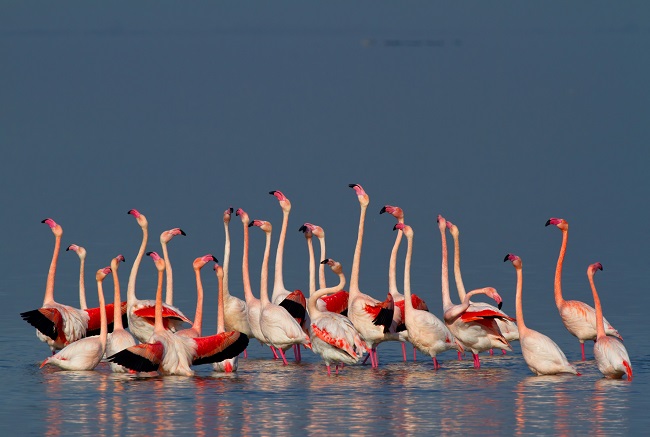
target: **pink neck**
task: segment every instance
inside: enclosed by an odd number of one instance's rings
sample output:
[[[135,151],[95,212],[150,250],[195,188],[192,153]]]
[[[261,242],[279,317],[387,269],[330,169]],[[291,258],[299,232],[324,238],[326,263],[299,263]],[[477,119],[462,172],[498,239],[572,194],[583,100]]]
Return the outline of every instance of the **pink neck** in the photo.
[[[412,311],[413,309],[411,294],[410,279],[410,274],[412,254],[413,242],[413,237],[410,233],[407,237],[407,250],[405,262],[404,273],[404,287],[405,311]],[[403,317],[406,318],[406,313]]]
[[[350,279],[350,286],[349,292],[351,295],[360,293],[359,286],[360,256],[361,256],[364,228],[365,218],[367,207],[367,205],[361,204],[360,215],[357,240],[353,260],[353,264]]]
[[[271,233],[269,232],[265,232],[266,236],[266,240],[264,253],[261,271],[260,292],[260,300],[263,305],[269,303],[268,290],[268,266],[270,253]]]
[[[107,339],[108,330],[107,325],[107,317],[104,298],[102,281],[97,281],[98,293],[99,302],[100,308],[100,343],[105,351]]]
[[[516,289],[516,321],[518,329],[521,334],[526,328],[524,321],[523,311],[522,296],[523,282],[523,278],[522,267],[516,267],[517,282]]]
[[[163,311],[162,293],[163,271],[159,269],[158,274],[158,281],[156,294],[155,307],[155,311],[154,332],[162,332],[166,329],[164,329],[162,313]]]
[[[273,290],[274,298],[276,293],[281,292],[285,290],[283,279],[283,253],[288,223],[289,213],[291,211],[285,211],[283,208],[283,218],[282,225],[277,248],[276,255],[274,277],[274,285]]]
[[[446,238],[446,233],[444,229],[441,229],[440,231],[442,239],[442,257],[441,276],[442,294],[443,310],[453,305],[450,298],[449,288],[448,267],[448,258]]]
[[[554,294],[556,305],[559,308],[563,304],[564,300],[562,296],[561,279],[563,262],[565,255],[567,245],[568,235],[568,230],[562,230],[563,237],[560,251],[557,263],[556,268],[554,283]]]
[[[315,318],[319,314],[323,313],[317,309],[317,300],[323,296],[341,291],[344,287],[346,282],[344,274],[343,275],[342,271],[338,273],[339,279],[339,283],[335,286],[328,288],[322,288],[316,291],[313,295],[309,297],[307,304],[308,310],[312,318]]]
[[[224,301],[224,283],[225,275],[221,276],[218,276],[218,303],[217,326],[217,334],[225,332],[225,327],[224,314],[225,310]]]
[[[172,268],[168,253],[167,244],[168,243],[164,242],[160,245],[162,245],[163,257],[165,261],[166,285],[165,304],[169,305],[173,305],[173,275]]]
[[[326,288],[325,265],[323,264],[319,264],[319,288]],[[320,249],[320,256],[319,261],[323,261],[326,257],[326,253],[325,238],[323,237],[319,237]]]
[[[460,252],[459,239],[458,235],[452,234],[454,241],[454,247],[455,251],[454,254],[454,273],[455,281],[459,297],[462,302],[465,298],[466,292],[462,278],[460,267]]]
[[[55,243],[53,255],[49,269],[47,278],[45,294],[43,304],[44,305],[55,302],[53,297],[56,271],[61,242],[61,235],[55,237]]]
[[[85,283],[84,278],[85,262],[85,258],[80,258],[80,267],[79,288],[79,292],[80,308],[83,310],[87,309],[87,305],[85,293]]]
[[[202,326],[202,318],[203,296],[203,289],[202,282],[200,274],[200,269],[195,269],[195,273],[197,290],[197,303],[194,320],[192,328],[199,336],[201,336]]]
[[[313,295],[316,290],[315,266],[314,254],[312,238],[307,236],[306,240],[307,240],[309,260],[309,296]]]
[[[249,234],[248,223],[243,222],[244,230],[244,244],[242,262],[242,277],[245,299],[247,303],[256,300],[252,292],[249,273]]]
[[[399,247],[403,234],[403,230],[398,230],[396,237],[395,242],[392,249],[389,264],[389,291],[391,295],[395,298],[399,297],[399,292],[397,287],[396,278],[396,267],[397,255]]]
[[[225,241],[224,248],[224,257],[222,269],[223,269],[223,292],[224,296],[229,296],[228,277],[229,266],[230,252],[230,246],[229,223],[224,220]]]
[[[119,284],[117,268],[114,266],[112,266],[112,274],[114,282],[114,299],[113,318],[113,322],[114,326],[113,331],[123,329],[122,317],[121,308],[121,301],[120,284]]]
[[[137,275],[139,267],[141,260],[144,255],[148,238],[148,227],[142,227],[142,233],[143,233],[141,245],[138,253],[134,261],[130,274],[127,287],[127,303],[130,308],[133,305],[137,299],[135,294],[136,280]]]
[[[596,318],[597,338],[601,338],[606,336],[604,326],[603,315],[601,303],[594,282],[593,278],[593,274],[589,274],[588,276],[594,300],[596,314]]]

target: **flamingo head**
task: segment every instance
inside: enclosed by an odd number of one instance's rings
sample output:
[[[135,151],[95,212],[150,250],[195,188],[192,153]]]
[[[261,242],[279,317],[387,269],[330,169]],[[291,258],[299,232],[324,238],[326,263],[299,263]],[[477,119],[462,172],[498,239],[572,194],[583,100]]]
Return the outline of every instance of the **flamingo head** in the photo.
[[[564,231],[568,230],[568,223],[566,220],[559,218],[552,218],[548,219],[545,225],[545,226],[554,225],[558,227],[560,229]]]
[[[355,193],[356,193],[358,198],[361,205],[362,206],[367,206],[369,203],[369,197],[361,185],[357,184],[349,184],[349,187],[354,189]]]
[[[112,259],[111,262],[111,268],[113,271],[117,271],[119,266],[120,261],[121,262],[125,262],[125,259],[123,255],[119,254],[119,255]]]
[[[248,226],[251,227],[253,226],[260,227],[264,232],[269,233],[272,231],[272,226],[270,222],[262,220],[254,220],[250,222]]]
[[[111,273],[111,268],[109,267],[104,267],[106,268],[99,269],[96,273],[96,280],[99,282],[103,281],[107,275]]]
[[[152,251],[153,252],[147,252],[146,255],[151,257],[154,262],[156,267],[159,272],[161,272],[165,270],[165,263],[163,258],[156,252]]]
[[[459,233],[458,227],[456,225],[449,221],[446,221],[446,225],[450,232],[453,237],[458,237]]]
[[[147,220],[145,216],[135,209],[131,209],[126,213],[133,215],[138,223],[142,228],[145,228],[148,224]]]
[[[241,218],[242,222],[245,226],[248,226],[250,220],[248,215],[242,208],[238,208],[236,211],[236,216],[238,216]]]
[[[596,262],[596,263],[590,265],[587,270],[587,274],[590,276],[593,276],[596,272],[598,270],[603,270],[603,267],[601,263],[600,262]]]
[[[173,237],[179,235],[186,236],[186,234],[182,229],[178,228],[174,228],[163,232],[160,236],[160,240],[161,244],[165,244],[169,242]]]
[[[311,229],[308,225],[308,223],[304,223],[299,229],[299,232],[303,232],[306,238],[308,239],[312,237],[312,233]]]
[[[66,248],[66,251],[70,251],[68,250],[74,251],[78,255],[81,260],[84,260],[86,256],[86,252],[85,248],[82,247],[75,244],[72,244]]]
[[[393,230],[401,230],[407,238],[409,238],[413,236],[413,231],[411,227],[410,226],[403,223],[398,223],[394,226]]]
[[[212,254],[208,254],[201,257],[196,258],[193,262],[193,266],[194,270],[199,270],[206,264],[211,261],[218,263],[218,260]]]
[[[223,222],[227,224],[228,223],[230,222],[231,216],[234,211],[232,207],[230,207],[224,211],[223,216]]]
[[[442,233],[444,231],[446,227],[446,221],[444,217],[443,218],[440,214],[437,216],[437,220],[438,226]]]
[[[486,287],[484,290],[486,295],[494,300],[497,304],[498,309],[501,309],[503,304],[502,299],[498,293],[494,288],[490,287]]]
[[[326,259],[322,261],[321,260],[321,264],[325,264],[330,266],[332,271],[337,274],[338,274],[342,271],[342,267],[340,263],[334,260],[330,259]]]
[[[511,261],[514,267],[518,269],[522,267],[522,262],[520,257],[514,254],[509,253],[505,256],[504,261],[505,262],[507,261]]]
[[[385,205],[380,211],[380,214],[387,213],[388,213],[394,216],[398,221],[402,222],[404,218],[404,214],[402,209],[399,207],[389,205]]]
[[[222,279],[224,275],[223,268],[219,264],[215,262],[213,269],[215,270],[216,274],[216,276],[220,279]]]
[[[42,223],[46,223],[51,229],[51,230],[55,236],[56,237],[60,237],[63,235],[63,231],[61,226],[57,224],[54,220],[50,218],[45,218],[47,219],[42,220]]]
[[[279,202],[282,209],[286,212],[290,211],[291,208],[291,204],[289,200],[281,191],[277,190],[274,190],[269,192],[269,194],[274,195],[277,199]]]

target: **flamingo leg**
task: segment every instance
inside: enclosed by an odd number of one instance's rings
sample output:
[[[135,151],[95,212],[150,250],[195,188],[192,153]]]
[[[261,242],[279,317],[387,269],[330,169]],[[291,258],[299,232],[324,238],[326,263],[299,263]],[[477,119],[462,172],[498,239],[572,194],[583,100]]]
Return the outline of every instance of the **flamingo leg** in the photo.
[[[439,364],[436,357],[432,357],[432,358],[434,365],[434,370],[436,370],[440,369],[440,365]]]
[[[295,362],[300,362],[301,360],[301,354],[298,345],[294,344],[293,347],[294,356]]]
[[[490,356],[493,356],[493,350],[492,347],[489,351]]]
[[[584,343],[581,343],[581,347],[582,361],[585,361],[585,348]]]
[[[337,376],[338,374],[339,366],[337,365],[335,365],[335,372]]]
[[[243,356],[245,360],[246,359],[248,358],[247,350],[246,348],[243,352]]]
[[[374,351],[375,367],[377,368],[379,364],[377,350],[375,346]]]
[[[413,361],[415,362],[417,358],[416,355],[416,348],[414,345],[413,350]]]
[[[462,360],[462,354],[459,350],[457,353],[458,355],[458,359],[459,361]]]
[[[364,365],[365,365],[365,364],[370,356],[371,356],[371,353],[369,352],[364,359],[361,364]],[[371,361],[372,363],[372,358]]]
[[[403,357],[403,361],[405,362],[407,361],[406,352],[406,347],[404,342],[401,343]]]
[[[480,359],[478,354],[474,354],[473,352],[474,362],[474,368],[480,368]]]
[[[272,352],[273,352],[273,355],[274,359],[278,359],[279,358],[275,348],[271,345],[270,347]]]
[[[502,350],[502,355],[506,355],[507,351],[503,349]]]
[[[329,364],[326,365],[327,371],[327,375],[329,376],[331,375],[330,366]]]
[[[282,358],[283,362],[284,365],[288,365],[288,363],[286,359],[286,357],[283,350],[279,348],[277,350],[280,354]]]

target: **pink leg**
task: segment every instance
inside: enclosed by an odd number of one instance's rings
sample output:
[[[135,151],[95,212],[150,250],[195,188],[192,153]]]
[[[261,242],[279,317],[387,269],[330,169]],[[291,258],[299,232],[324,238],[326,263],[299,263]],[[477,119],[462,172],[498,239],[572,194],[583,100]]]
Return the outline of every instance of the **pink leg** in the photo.
[[[283,350],[279,348],[277,350],[280,354],[282,358],[283,362],[284,365],[288,365],[288,363],[286,359],[286,357]]]
[[[480,369],[480,362],[479,355],[477,354],[473,354],[474,360],[474,367],[478,369],[479,367]]]
[[[243,356],[245,360],[246,359],[248,358],[247,350],[246,348],[243,352]]]
[[[335,371],[336,375],[338,375],[338,371],[339,367],[338,365],[335,365]]]
[[[458,359],[459,361],[462,360],[462,354],[459,350],[457,353],[458,355]]]
[[[404,342],[401,343],[403,357],[403,361],[405,362],[407,361],[406,354],[406,347]]]
[[[582,361],[585,361],[585,348],[584,343],[581,343],[581,349],[582,357]]]
[[[368,353],[364,359],[362,363],[363,366],[367,361],[369,357],[371,357],[371,353],[369,351]],[[372,359],[371,359],[371,363],[372,363]]]
[[[502,350],[502,355],[506,355],[506,353],[507,351],[503,349]]]
[[[273,357],[274,359],[278,359],[279,358],[275,348],[274,346],[270,346],[270,348],[273,353]]]
[[[294,356],[295,362],[300,362],[301,360],[301,355],[299,345],[294,344],[293,347]]]
[[[489,353],[492,357],[493,355],[493,351],[492,347],[489,351]]]
[[[327,366],[326,364],[327,370],[327,375],[330,376],[331,374],[330,367],[329,363]]]
[[[433,359],[434,366],[434,370],[436,370],[440,369],[440,366],[438,362],[436,357],[431,358]]]
[[[378,355],[376,347],[375,347],[374,351],[375,363],[375,367],[378,367],[379,363],[378,359]]]
[[[415,362],[417,359],[416,353],[416,349],[414,345],[413,350],[413,361]]]

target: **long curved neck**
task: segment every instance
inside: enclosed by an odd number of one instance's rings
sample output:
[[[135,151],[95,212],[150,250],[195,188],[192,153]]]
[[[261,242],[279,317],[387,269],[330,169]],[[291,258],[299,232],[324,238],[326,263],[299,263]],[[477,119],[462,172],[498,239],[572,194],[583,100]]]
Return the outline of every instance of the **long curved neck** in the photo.
[[[444,313],[444,318],[446,323],[452,323],[459,317],[469,308],[470,304],[470,299],[472,295],[479,294],[486,294],[487,288],[483,288],[481,289],[474,290],[467,293],[462,303],[457,305],[453,305],[446,309]]]
[[[323,312],[318,310],[317,305],[317,300],[322,297],[328,294],[335,293],[342,290],[346,284],[346,280],[344,275],[342,271],[338,273],[339,279],[339,283],[335,286],[327,288],[322,288],[318,290],[312,295],[309,297],[308,304],[308,310],[310,317],[314,318],[315,316]]]
[[[602,307],[593,279],[593,275],[589,274],[589,280],[594,300],[594,304],[596,313],[596,320],[597,338],[601,338],[606,336],[604,327]]]
[[[203,289],[202,282],[200,274],[200,269],[195,269],[195,273],[197,290],[197,303],[194,320],[192,328],[201,335],[202,325],[202,319],[203,297]]]
[[[217,325],[217,334],[225,332],[225,322],[224,318],[225,310],[224,300],[225,278],[225,274],[222,276],[218,276],[218,302]]]
[[[457,234],[452,234],[454,241],[454,275],[456,286],[460,300],[464,301],[465,296],[466,292],[462,278],[460,266],[460,251],[459,238]]]
[[[365,215],[366,215],[367,205],[361,203],[360,215],[357,240],[354,255],[352,268],[350,278],[350,287],[349,293],[353,295],[360,293],[359,286],[360,256],[361,257],[363,235],[364,231]]]
[[[407,250],[405,262],[404,273],[404,286],[405,312],[412,311],[413,309],[411,294],[410,279],[410,274],[412,254],[413,242],[413,236],[407,236]]]
[[[280,292],[285,290],[283,279],[283,256],[284,246],[288,223],[289,214],[289,210],[283,210],[283,220],[276,253],[274,277],[274,281],[273,292],[274,296],[277,292]]]
[[[315,266],[314,253],[312,238],[307,236],[306,240],[307,240],[309,260],[309,296],[312,296],[316,290]]]
[[[244,244],[242,260],[242,279],[244,291],[245,299],[247,303],[255,300],[255,296],[254,298],[251,287],[249,271],[249,231],[247,223],[243,222],[244,230]]]
[[[265,232],[266,238],[265,248],[264,253],[262,264],[260,279],[260,300],[263,306],[270,302],[268,295],[268,266],[270,253],[271,237],[271,232]]]
[[[48,273],[44,298],[43,305],[54,302],[54,291],[55,277],[57,265],[58,258],[60,250],[61,240],[61,235],[55,237],[55,243],[54,250],[51,262]]]
[[[162,242],[162,248],[165,265],[166,283],[165,304],[169,305],[173,305],[173,275],[172,268],[168,253],[167,244],[166,242]]]
[[[225,241],[224,245],[224,249],[223,272],[223,296],[229,296],[228,277],[230,253],[231,249],[230,244],[229,222],[224,221]]]
[[[117,268],[113,267],[112,269],[112,273],[114,284],[114,296],[113,319],[113,325],[114,323],[113,331],[123,329],[122,317],[121,308],[121,301],[120,284],[119,284]]]
[[[396,238],[391,253],[389,264],[389,291],[393,298],[398,297],[399,293],[397,286],[396,277],[396,266],[398,249],[402,239],[403,234],[403,230],[398,230]]]
[[[156,293],[155,307],[155,311],[154,316],[155,316],[154,327],[154,332],[160,332],[164,331],[162,312],[163,308],[162,297],[162,292],[163,272],[161,269],[158,273],[158,281]]]
[[[102,281],[97,281],[98,293],[99,302],[100,308],[100,343],[105,350],[106,345],[108,332],[107,323],[107,319],[105,303]]]
[[[556,305],[559,308],[563,304],[564,300],[562,296],[561,282],[562,270],[563,263],[566,251],[568,236],[568,230],[562,230],[563,237],[560,251],[557,263],[556,268],[554,283],[554,294]]]
[[[127,288],[127,304],[130,308],[137,299],[135,293],[136,280],[137,274],[141,260],[145,253],[148,236],[148,229],[146,226],[141,228],[143,233],[142,242],[138,253],[134,261],[129,277]],[[162,324],[162,318],[161,321]]]
[[[325,266],[324,264],[319,264],[319,288],[326,288]],[[320,249],[320,256],[319,261],[326,259],[326,252],[325,237],[319,237]]]
[[[80,266],[79,289],[79,295],[80,307],[82,310],[86,310],[87,306],[85,290],[85,283],[84,279],[85,273],[85,258],[80,258]]]
[[[448,257],[446,237],[446,233],[444,229],[441,229],[442,247],[442,256],[441,275],[442,297],[443,309],[446,309],[453,305],[450,298],[449,286],[448,267]]]
[[[516,292],[516,321],[519,332],[523,332],[526,328],[524,321],[522,300],[523,278],[522,267],[517,267],[516,270],[517,279]]]

